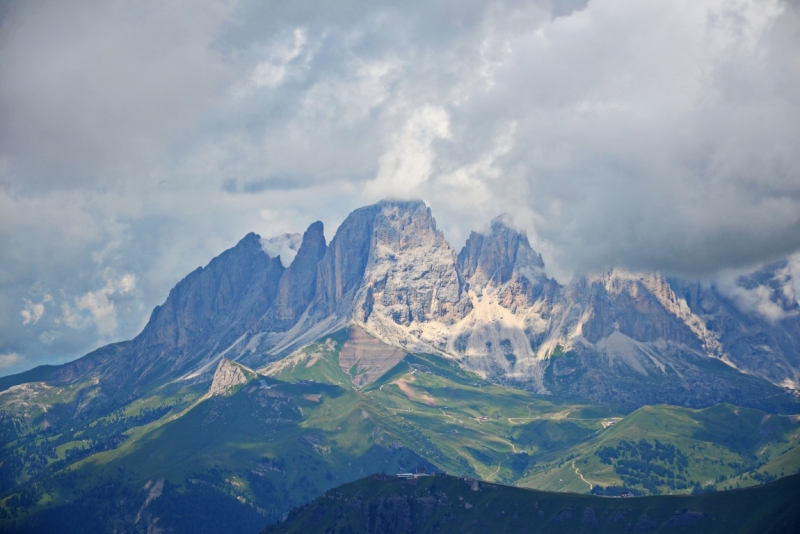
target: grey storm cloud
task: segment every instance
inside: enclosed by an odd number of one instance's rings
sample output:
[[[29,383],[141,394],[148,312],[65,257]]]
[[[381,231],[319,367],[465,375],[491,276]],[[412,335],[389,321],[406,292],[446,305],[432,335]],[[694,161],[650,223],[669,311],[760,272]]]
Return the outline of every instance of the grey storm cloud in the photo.
[[[800,7],[780,0],[620,1],[261,2],[242,0],[181,0],[96,3],[43,1],[0,3],[0,374],[72,359],[101,344],[133,336],[176,281],[253,230],[265,237],[302,230],[315,219],[323,220],[328,238],[350,210],[387,196],[421,198],[428,202],[451,243],[458,248],[470,232],[504,211],[524,229],[559,279],[616,265],[696,276],[747,268],[800,250]]]

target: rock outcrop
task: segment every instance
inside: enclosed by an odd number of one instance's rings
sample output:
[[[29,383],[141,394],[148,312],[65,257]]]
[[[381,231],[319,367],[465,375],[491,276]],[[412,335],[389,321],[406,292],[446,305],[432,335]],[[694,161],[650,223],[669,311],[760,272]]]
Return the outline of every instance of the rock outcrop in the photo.
[[[256,376],[255,372],[239,364],[232,362],[226,358],[222,358],[219,363],[214,374],[211,386],[208,391],[209,395],[224,395],[228,393],[236,386],[247,383],[250,379]]]

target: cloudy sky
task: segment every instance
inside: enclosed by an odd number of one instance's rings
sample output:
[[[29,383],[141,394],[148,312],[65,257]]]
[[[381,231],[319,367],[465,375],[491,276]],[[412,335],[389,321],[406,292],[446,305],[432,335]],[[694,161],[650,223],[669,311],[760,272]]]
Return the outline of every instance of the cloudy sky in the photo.
[[[349,211],[387,196],[421,198],[429,204],[451,243],[460,249],[469,231],[508,211],[559,279],[616,265],[697,276],[750,267],[800,250],[800,5],[779,0],[567,0],[487,1],[483,0],[290,2],[233,0],[0,1],[0,375],[75,358],[104,343],[133,337],[177,280],[254,230],[265,237],[304,230],[314,219],[324,221],[328,239]]]

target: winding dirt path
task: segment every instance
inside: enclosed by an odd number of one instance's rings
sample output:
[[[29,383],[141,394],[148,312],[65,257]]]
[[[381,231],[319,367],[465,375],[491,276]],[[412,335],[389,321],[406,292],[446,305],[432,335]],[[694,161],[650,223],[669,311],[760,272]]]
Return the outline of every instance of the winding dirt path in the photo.
[[[572,467],[575,471],[575,473],[579,476],[582,481],[588,485],[589,485],[590,490],[593,489],[593,485],[587,481],[579,471],[579,470],[575,465],[575,461],[572,462]]]
[[[440,410],[443,416],[448,417],[453,420],[453,422],[457,423],[458,421],[458,419],[452,416],[445,413],[443,409],[440,408]]]
[[[506,455],[505,459],[499,462],[496,470],[488,476],[486,480],[489,481],[495,476],[498,474],[502,464],[504,462],[509,459],[509,455]]]

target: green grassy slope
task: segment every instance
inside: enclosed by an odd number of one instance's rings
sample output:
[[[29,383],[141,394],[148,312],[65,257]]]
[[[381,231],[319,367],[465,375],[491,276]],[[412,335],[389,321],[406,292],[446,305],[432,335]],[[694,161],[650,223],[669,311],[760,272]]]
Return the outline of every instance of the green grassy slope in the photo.
[[[800,424],[798,418],[770,415],[757,410],[724,405],[698,410],[669,406],[647,406],[623,417],[595,407],[556,403],[545,397],[486,383],[454,366],[451,362],[427,355],[411,356],[366,393],[376,418],[386,427],[414,438],[411,447],[449,473],[467,474],[486,480],[556,491],[586,492],[615,486],[643,494],[689,493],[718,488],[733,488],[757,484],[800,471],[798,459]]]
[[[331,490],[307,506],[292,511],[285,522],[265,527],[263,534],[294,534],[316,532],[345,532],[355,534],[386,534],[396,532],[483,533],[487,532],[566,533],[611,533],[644,531],[655,533],[692,532],[731,534],[797,532],[800,525],[800,476],[787,477],[771,484],[747,489],[688,496],[666,496],[631,498],[614,498],[536,491],[439,476],[408,481],[371,477]]]
[[[713,489],[725,489],[757,484],[799,472],[800,428],[797,418],[767,414],[758,410],[736,407],[724,404],[701,410],[694,410],[665,405],[644,407],[630,414],[592,439],[561,452],[560,458],[546,459],[535,469],[519,481],[520,485],[556,491],[587,491],[591,486],[625,486],[635,492],[644,494],[685,493]]]
[[[422,465],[452,474],[494,482],[576,493],[621,491],[623,486],[637,493],[688,493],[699,490],[752,485],[799,471],[798,419],[724,405],[697,411],[663,405],[643,408],[625,416],[599,407],[560,402],[521,390],[490,384],[451,361],[428,355],[409,355],[377,381],[359,391],[339,366],[338,354],[349,333],[344,330],[311,345],[257,373],[247,370],[248,383],[232,388],[229,395],[207,397],[208,385],[163,387],[147,392],[134,402],[111,413],[70,417],[94,391],[92,382],[64,388],[35,387],[25,400],[12,391],[0,395],[4,439],[0,464],[0,529],[77,524],[88,519],[79,511],[92,509],[100,532],[112,525],[168,525],[176,531],[217,532],[235,516],[243,530],[256,528],[337,485],[377,472],[394,473]],[[227,511],[216,516],[207,513],[216,509]]]

